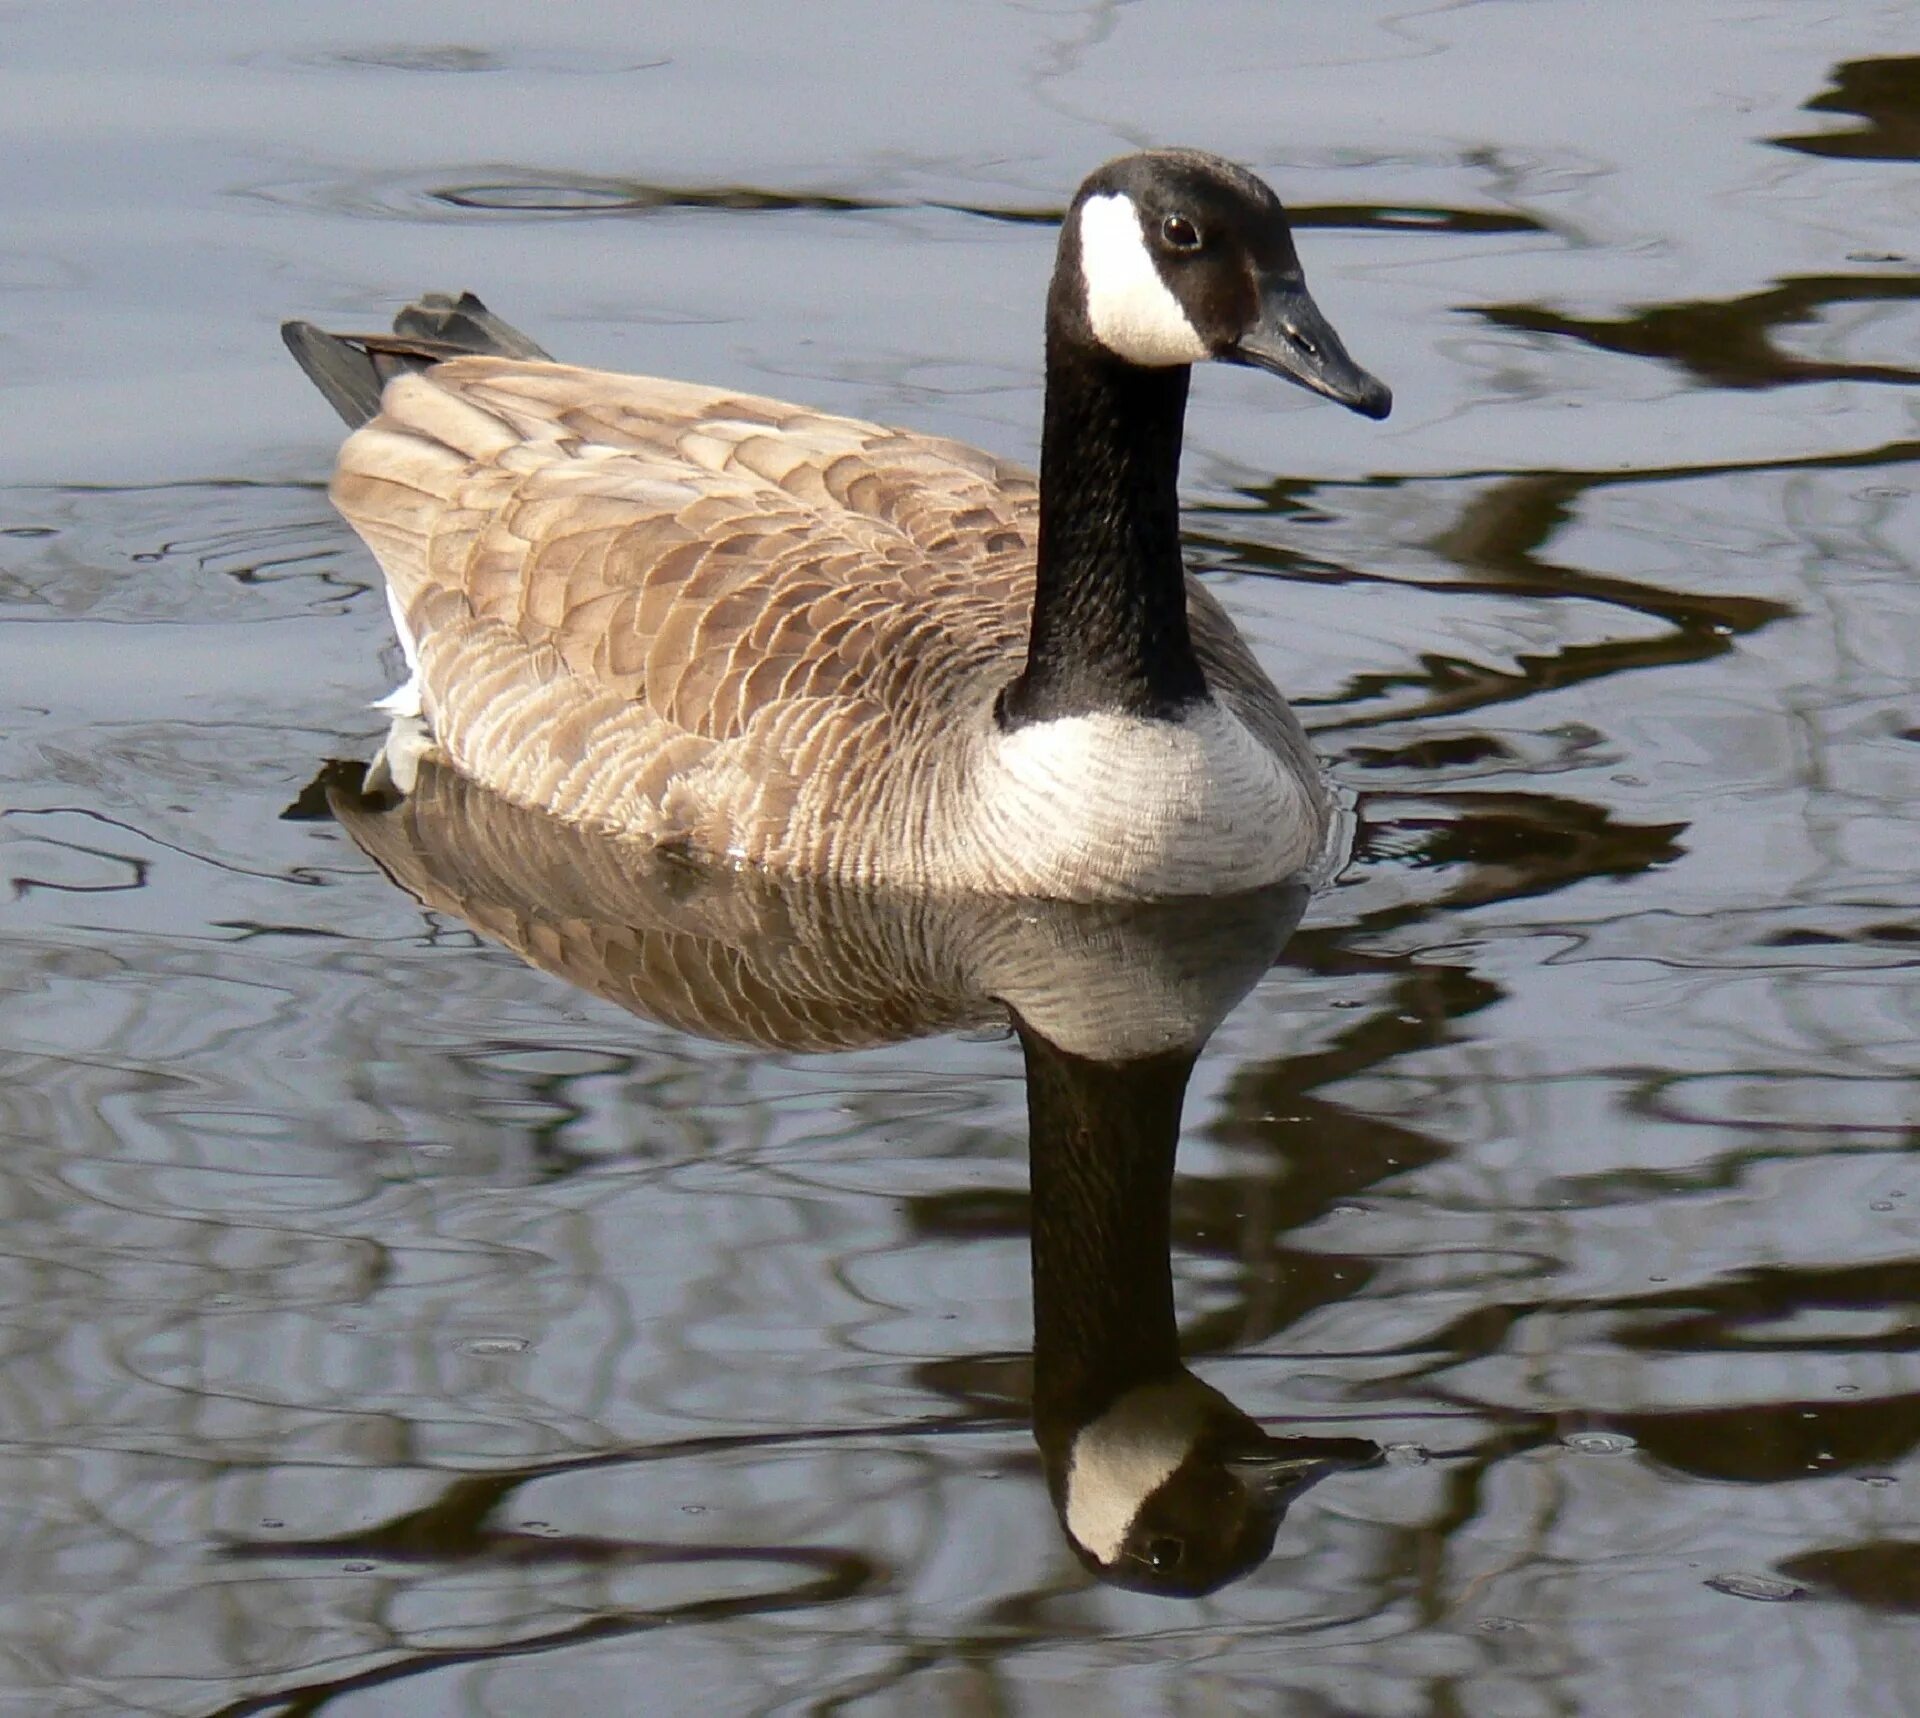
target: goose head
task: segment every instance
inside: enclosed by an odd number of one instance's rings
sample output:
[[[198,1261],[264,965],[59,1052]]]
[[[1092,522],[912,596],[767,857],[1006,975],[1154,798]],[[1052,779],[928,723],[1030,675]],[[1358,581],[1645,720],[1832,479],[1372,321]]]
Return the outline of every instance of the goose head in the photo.
[[[1082,1563],[1108,1584],[1169,1596],[1198,1597],[1244,1575],[1266,1559],[1290,1503],[1322,1477],[1378,1463],[1379,1446],[1362,1439],[1272,1436],[1218,1392],[1182,1368],[1169,1377],[1132,1387],[1071,1437],[1048,1465],[1050,1487],[1069,1542]]]
[[[1389,388],[1354,362],[1308,292],[1285,210],[1275,193],[1258,177],[1219,157],[1189,150],[1156,150],[1120,157],[1101,166],[1080,186],[1063,226],[1050,300],[1050,328],[1055,339],[1150,370],[1214,360],[1265,369],[1373,419],[1386,418],[1392,404]]]

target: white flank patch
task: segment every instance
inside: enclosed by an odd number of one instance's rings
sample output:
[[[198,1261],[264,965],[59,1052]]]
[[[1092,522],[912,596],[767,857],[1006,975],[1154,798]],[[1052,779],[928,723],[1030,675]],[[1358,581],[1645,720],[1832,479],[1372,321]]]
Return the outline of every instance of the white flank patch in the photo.
[[[389,611],[408,670],[407,680],[384,697],[375,701],[373,706],[396,718],[419,718],[423,714],[419,684],[417,648],[402,608],[392,586],[388,584],[385,591]]]
[[[1262,887],[1302,873],[1323,848],[1330,809],[1318,772],[1302,773],[1261,743],[1223,706],[1209,701],[1178,722],[1102,713],[1036,723],[995,737],[990,763],[979,777],[977,827],[984,846],[1015,889],[1066,899],[1218,895]]]
[[[1070,1535],[1105,1567],[1117,1562],[1128,1534],[1146,1501],[1187,1459],[1205,1427],[1204,1408],[1191,1384],[1168,1383],[1130,1391],[1075,1438],[1068,1466],[1064,1518]]]
[[[1089,325],[1100,343],[1126,361],[1142,366],[1162,367],[1203,361],[1211,354],[1163,279],[1147,247],[1137,206],[1127,196],[1115,193],[1088,198],[1080,210],[1080,253]]]
[[[414,791],[420,763],[433,750],[433,740],[425,722],[417,715],[396,714],[392,720],[386,740],[367,770],[364,786],[369,793],[393,792],[404,798]]]

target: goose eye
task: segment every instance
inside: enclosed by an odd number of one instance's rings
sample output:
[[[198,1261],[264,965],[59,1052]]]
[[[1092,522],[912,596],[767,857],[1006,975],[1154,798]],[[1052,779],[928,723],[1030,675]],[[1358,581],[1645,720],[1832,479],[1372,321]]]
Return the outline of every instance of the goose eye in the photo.
[[[1198,251],[1202,243],[1199,231],[1191,220],[1179,214],[1165,216],[1161,226],[1161,236],[1164,243],[1171,250],[1186,253]]]
[[[1157,1572],[1167,1572],[1179,1566],[1184,1557],[1184,1545],[1177,1537],[1161,1536],[1150,1540],[1144,1548],[1144,1558],[1150,1568]]]

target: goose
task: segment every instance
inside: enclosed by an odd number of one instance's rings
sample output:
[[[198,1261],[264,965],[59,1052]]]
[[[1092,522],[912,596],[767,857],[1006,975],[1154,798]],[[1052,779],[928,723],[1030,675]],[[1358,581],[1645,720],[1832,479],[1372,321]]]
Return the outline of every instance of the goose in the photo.
[[[282,328],[294,356],[350,426],[329,487],[334,503],[378,559],[409,677],[384,703],[395,719],[379,767],[397,793],[429,753],[518,804],[704,860],[865,885],[1085,901],[1217,896],[1331,871],[1343,818],[1302,729],[1222,607],[1183,568],[1176,483],[1191,365],[1208,359],[1262,368],[1375,419],[1389,413],[1390,391],[1353,361],[1308,293],[1284,207],[1262,179],[1214,155],[1163,148],[1110,160],[1081,184],[1063,220],[1046,306],[1044,411],[1039,475],[963,444],[719,388],[561,365],[472,296],[431,295],[401,311],[391,335],[341,336],[295,321]]]
[[[405,798],[367,791],[361,768],[332,766],[318,785],[326,810],[389,877],[429,909],[456,917],[550,973],[657,1023],[720,1041],[789,1053],[847,1050],[1010,1021],[1024,1061],[1029,1129],[1033,1303],[1032,1428],[1051,1501],[1070,1551],[1101,1582],[1169,1596],[1200,1596],[1263,1563],[1290,1504],[1320,1479],[1377,1464],[1380,1447],[1365,1438],[1273,1434],[1182,1364],[1169,1250],[1173,1180],[1186,1086],[1207,1038],[1277,960],[1307,902],[1299,884],[1221,898],[1079,903],[871,887],[700,865],[517,807],[429,757]]]

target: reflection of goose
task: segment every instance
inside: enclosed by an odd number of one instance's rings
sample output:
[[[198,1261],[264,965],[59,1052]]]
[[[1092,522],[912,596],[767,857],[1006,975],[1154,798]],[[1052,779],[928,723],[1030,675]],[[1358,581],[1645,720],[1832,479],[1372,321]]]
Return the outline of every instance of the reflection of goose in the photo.
[[[331,494],[380,559],[412,676],[390,703],[401,720],[388,762],[403,786],[426,733],[457,767],[519,803],[701,854],[831,880],[1087,900],[1224,894],[1272,884],[1326,859],[1334,807],[1297,723],[1223,610],[1184,571],[1178,539],[1177,475],[1190,366],[1205,358],[1260,366],[1376,418],[1389,410],[1388,390],[1353,363],[1307,293],[1284,210],[1263,182],[1214,156],[1161,150],[1109,162],[1083,184],[1065,218],[1047,307],[1045,420],[1040,479],[962,445],[721,390],[561,366],[470,298],[409,306],[391,336],[343,337],[288,323],[293,353],[351,425]]]
[[[394,880],[429,907],[454,913],[543,968],[646,1017],[712,1037],[791,1050],[849,1049],[1013,1016],[1026,1055],[1031,1133],[1035,1294],[1035,1428],[1057,1508],[1077,1553],[1105,1579],[1168,1593],[1202,1593],[1251,1568],[1266,1555],[1288,1500],[1322,1474],[1372,1459],[1375,1446],[1348,1439],[1275,1439],[1180,1365],[1168,1253],[1170,1191],[1186,1080],[1205,1039],[1277,958],[1305,901],[1298,887],[1214,901],[1086,905],[868,891],[691,865],[637,843],[593,835],[515,806],[431,762],[398,805],[335,781],[328,800],[345,829]]]
[[[1145,1590],[1192,1595],[1210,1591],[1264,1561],[1289,1502],[1321,1476],[1377,1460],[1377,1445],[1349,1438],[1275,1438],[1180,1364],[1167,1239],[1182,1099],[1199,1047],[1195,1043],[1123,1062],[1097,1062],[1071,1054],[1023,1027],[1030,1123],[1035,1337],[1035,1431],[1061,1520],[1081,1560],[1109,1581]]]

